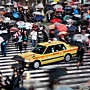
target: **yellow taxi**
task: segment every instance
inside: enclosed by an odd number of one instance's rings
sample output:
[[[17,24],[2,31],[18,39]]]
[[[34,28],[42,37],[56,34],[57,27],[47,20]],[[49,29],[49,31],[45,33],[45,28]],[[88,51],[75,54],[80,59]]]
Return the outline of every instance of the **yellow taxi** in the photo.
[[[30,67],[31,66],[36,69],[40,67],[41,65],[57,62],[63,60],[67,61],[71,60],[71,58],[77,55],[77,53],[78,47],[76,46],[71,45],[64,42],[58,41],[50,41],[52,42],[47,42],[39,43],[32,51],[20,54],[17,56],[19,58],[16,59],[26,67]],[[16,57],[16,56],[15,55],[14,59]]]

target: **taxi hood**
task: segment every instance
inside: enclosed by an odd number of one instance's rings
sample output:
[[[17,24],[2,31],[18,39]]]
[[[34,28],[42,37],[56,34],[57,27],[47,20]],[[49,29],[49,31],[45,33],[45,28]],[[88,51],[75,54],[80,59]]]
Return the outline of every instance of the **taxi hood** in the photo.
[[[26,60],[24,59],[29,60],[38,56],[40,54],[38,54],[31,52],[27,52],[22,54],[16,55],[11,59],[18,61],[24,62]]]

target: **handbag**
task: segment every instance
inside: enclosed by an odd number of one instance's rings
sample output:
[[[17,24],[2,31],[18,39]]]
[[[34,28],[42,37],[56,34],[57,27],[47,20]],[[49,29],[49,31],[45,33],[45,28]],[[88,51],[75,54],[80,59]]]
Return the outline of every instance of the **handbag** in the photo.
[[[23,42],[23,44],[27,44],[27,42]]]

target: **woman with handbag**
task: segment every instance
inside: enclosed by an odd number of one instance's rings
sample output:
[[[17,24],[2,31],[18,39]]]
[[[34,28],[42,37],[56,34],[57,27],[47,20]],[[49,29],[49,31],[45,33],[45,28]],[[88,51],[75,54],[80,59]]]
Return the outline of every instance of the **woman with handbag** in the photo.
[[[26,50],[27,46],[28,36],[27,31],[24,31],[23,36],[23,42],[25,50]]]

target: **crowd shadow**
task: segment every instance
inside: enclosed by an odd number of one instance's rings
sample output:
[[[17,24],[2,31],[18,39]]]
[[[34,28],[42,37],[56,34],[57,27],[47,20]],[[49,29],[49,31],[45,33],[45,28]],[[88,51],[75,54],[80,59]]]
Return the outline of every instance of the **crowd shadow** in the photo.
[[[64,67],[55,67],[57,68],[53,68],[49,70],[49,73],[50,79],[57,79],[61,76],[67,75],[67,69]]]

